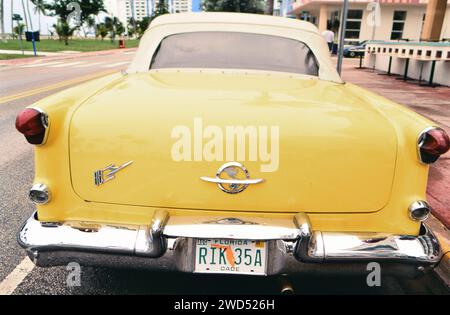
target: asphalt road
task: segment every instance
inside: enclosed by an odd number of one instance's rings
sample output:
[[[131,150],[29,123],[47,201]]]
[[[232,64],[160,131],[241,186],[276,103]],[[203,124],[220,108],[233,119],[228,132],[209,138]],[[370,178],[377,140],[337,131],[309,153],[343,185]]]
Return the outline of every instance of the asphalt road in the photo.
[[[14,128],[15,115],[26,106],[48,95],[57,92],[60,88],[45,91],[48,86],[101,72],[124,69],[133,56],[130,52],[122,53],[74,58],[51,62],[44,61],[26,66],[16,66],[0,67],[0,250],[0,286],[8,281],[11,285],[10,290],[12,294],[146,294],[150,293],[167,294],[262,294],[279,293],[279,278],[206,276],[170,273],[155,273],[143,271],[86,267],[82,266],[80,286],[67,286],[66,280],[69,274],[65,267],[45,268],[32,267],[28,264],[23,251],[16,242],[16,233],[22,223],[33,211],[33,206],[26,197],[34,176],[33,149]],[[362,294],[448,294],[447,290],[433,273],[412,281],[390,277],[382,277],[381,287],[367,287],[365,275],[358,277],[300,277],[292,278],[295,292],[302,294],[345,293]],[[20,96],[23,92],[36,90],[41,88],[42,92],[28,96]],[[6,102],[1,102],[3,97],[16,95]]]

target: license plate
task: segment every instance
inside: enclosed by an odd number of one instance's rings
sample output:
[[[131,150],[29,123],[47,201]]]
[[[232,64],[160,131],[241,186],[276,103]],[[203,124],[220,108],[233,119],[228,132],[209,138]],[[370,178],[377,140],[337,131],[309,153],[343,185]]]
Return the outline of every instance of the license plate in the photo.
[[[195,249],[195,268],[194,272],[203,273],[216,273],[241,274],[266,275],[266,243],[263,241],[239,240],[209,239],[197,239]]]

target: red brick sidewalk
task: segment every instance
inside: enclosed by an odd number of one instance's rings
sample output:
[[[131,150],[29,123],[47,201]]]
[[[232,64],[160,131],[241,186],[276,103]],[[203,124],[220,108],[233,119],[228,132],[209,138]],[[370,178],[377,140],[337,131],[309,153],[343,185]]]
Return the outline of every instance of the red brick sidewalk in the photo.
[[[356,59],[344,59],[342,75],[344,80],[366,88],[396,102],[407,106],[424,116],[434,121],[450,134],[450,87],[421,87],[416,83],[406,82],[384,75],[380,75],[368,69],[356,69],[359,61]],[[450,152],[448,152],[435,163],[431,166],[427,191],[428,200],[433,210],[434,215],[444,223],[447,228],[450,228]]]

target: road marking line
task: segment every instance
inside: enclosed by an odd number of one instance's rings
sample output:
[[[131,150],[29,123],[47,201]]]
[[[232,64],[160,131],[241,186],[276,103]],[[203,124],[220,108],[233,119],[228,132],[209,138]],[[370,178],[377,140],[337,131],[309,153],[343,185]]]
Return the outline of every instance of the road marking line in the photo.
[[[15,268],[0,284],[0,295],[11,295],[14,291],[31,271],[32,271],[35,266],[33,262],[28,258],[30,257],[25,257]]]
[[[58,62],[51,62],[43,63],[39,63],[28,65],[21,66],[21,68],[29,68],[45,66],[60,64],[63,62],[60,61]]]
[[[90,63],[79,65],[74,66],[74,68],[83,68],[92,66],[96,65],[94,66],[106,63],[104,62],[93,62],[95,63]]]
[[[61,64],[49,66],[49,67],[54,68],[65,67],[81,64],[85,63],[85,61],[77,61],[79,62],[74,62]]]
[[[109,71],[104,71],[93,75],[89,75],[65,81],[60,82],[52,85],[46,86],[41,87],[27,91],[12,95],[0,97],[0,104],[27,97],[37,94],[53,90],[59,88],[64,87],[78,83],[79,83],[111,74],[117,72],[117,70],[107,70]]]
[[[124,52],[123,54],[127,55],[130,54],[135,54],[136,52],[137,51],[133,51],[129,52]]]
[[[105,68],[110,68],[126,64],[127,64],[131,63],[128,61],[124,61],[126,62],[119,62],[115,63],[102,66],[100,67]]]

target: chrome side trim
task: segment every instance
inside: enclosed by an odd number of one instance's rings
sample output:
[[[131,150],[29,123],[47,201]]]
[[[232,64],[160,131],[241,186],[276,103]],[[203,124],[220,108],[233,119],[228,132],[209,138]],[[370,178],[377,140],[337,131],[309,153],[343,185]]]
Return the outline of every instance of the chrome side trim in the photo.
[[[68,250],[83,251],[94,253],[98,252],[131,255],[136,255],[150,257],[159,257],[164,253],[166,246],[166,241],[161,237],[162,225],[167,219],[153,219],[153,224],[151,229],[145,226],[118,226],[105,224],[89,223],[85,223],[83,227],[73,226],[69,223],[65,224],[41,222],[36,219],[36,213],[34,213],[25,223],[19,232],[18,237],[19,244],[29,252]]]
[[[423,224],[425,231],[424,235],[414,236],[386,235],[374,233],[357,233],[315,232],[313,237],[315,244],[311,247],[308,254],[311,258],[320,259],[326,262],[335,261],[366,261],[370,260],[377,261],[385,260],[409,263],[424,263],[433,264],[439,262],[442,254],[437,239],[431,231]]]
[[[33,216],[28,219],[26,223],[19,233],[19,244],[29,250],[56,250],[60,248],[80,249],[90,251],[112,252],[126,254],[132,254],[134,251],[134,245],[139,229],[135,227],[127,227],[111,226],[105,225],[101,226],[91,225],[88,229],[75,228],[67,224],[48,224],[40,222]]]

